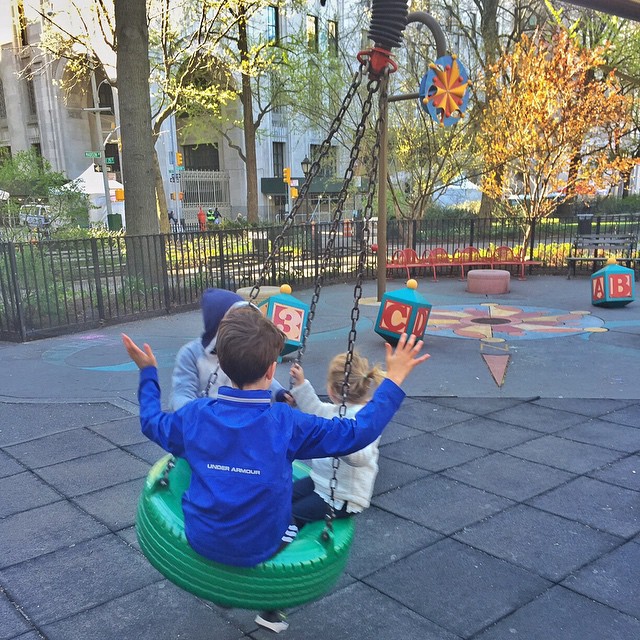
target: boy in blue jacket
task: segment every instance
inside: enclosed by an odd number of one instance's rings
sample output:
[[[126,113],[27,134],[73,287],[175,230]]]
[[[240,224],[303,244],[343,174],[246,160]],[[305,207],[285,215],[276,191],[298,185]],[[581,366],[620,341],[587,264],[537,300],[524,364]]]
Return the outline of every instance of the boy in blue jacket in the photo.
[[[217,356],[232,385],[220,387],[217,399],[202,398],[191,401],[174,413],[162,412],[156,359],[148,343],[142,351],[125,333],[121,336],[127,352],[141,370],[138,393],[142,432],[167,451],[188,461],[192,470],[191,483],[183,497],[186,537],[193,549],[202,556],[221,563],[244,567],[254,566],[276,554],[282,546],[294,539],[297,529],[292,524],[292,460],[346,455],[361,449],[377,439],[405,397],[400,385],[413,368],[428,358],[428,354],[419,355],[424,342],[402,335],[394,351],[387,343],[386,363],[387,377],[379,386],[371,401],[352,419],[336,417],[330,420],[301,412],[284,403],[271,403],[270,386],[274,376],[278,357],[284,345],[284,334],[254,307],[244,306],[230,310],[221,322],[217,334]]]

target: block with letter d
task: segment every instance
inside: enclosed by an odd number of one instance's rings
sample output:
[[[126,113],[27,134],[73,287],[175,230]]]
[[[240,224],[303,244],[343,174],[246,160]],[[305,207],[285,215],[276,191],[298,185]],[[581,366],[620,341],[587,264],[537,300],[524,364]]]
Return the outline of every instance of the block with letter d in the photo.
[[[596,306],[611,307],[617,307],[626,305],[634,301],[635,289],[634,274],[634,270],[617,264],[615,258],[610,258],[607,262],[606,266],[592,274],[591,279],[591,284],[592,304]]]
[[[303,337],[309,311],[309,306],[291,295],[291,287],[287,284],[283,284],[280,288],[280,293],[269,297],[258,305],[263,314],[267,317],[285,334],[285,342],[281,357],[289,354],[299,349],[302,345]]]
[[[432,306],[422,295],[417,292],[417,282],[411,278],[407,283],[407,288],[398,291],[386,293],[383,295],[375,327],[375,331],[392,345],[396,345],[402,333],[415,334],[417,338],[422,339],[424,335]]]

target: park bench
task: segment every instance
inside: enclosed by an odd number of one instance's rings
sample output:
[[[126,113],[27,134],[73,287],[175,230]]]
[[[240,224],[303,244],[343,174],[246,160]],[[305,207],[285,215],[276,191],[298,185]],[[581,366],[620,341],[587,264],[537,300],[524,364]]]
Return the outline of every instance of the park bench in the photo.
[[[638,241],[636,235],[629,233],[594,233],[576,236],[572,244],[567,258],[568,270],[568,279],[575,275],[577,263],[582,262],[592,263],[592,272],[603,266],[611,256],[615,257],[617,262],[635,270],[635,266],[640,259],[636,255]]]

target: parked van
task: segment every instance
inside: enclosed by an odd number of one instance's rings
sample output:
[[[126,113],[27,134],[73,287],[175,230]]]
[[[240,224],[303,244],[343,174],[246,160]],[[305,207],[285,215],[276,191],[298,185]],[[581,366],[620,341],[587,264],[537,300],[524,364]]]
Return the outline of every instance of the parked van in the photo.
[[[48,212],[48,208],[44,205],[36,204],[30,204],[26,205],[21,205],[19,212],[19,223],[34,228],[45,228],[50,226],[51,222]]]

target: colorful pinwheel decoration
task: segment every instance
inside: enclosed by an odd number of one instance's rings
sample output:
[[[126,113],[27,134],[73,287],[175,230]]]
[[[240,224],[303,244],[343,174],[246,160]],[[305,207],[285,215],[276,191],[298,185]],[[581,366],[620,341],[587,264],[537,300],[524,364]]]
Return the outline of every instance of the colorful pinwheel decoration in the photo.
[[[429,113],[434,120],[444,126],[450,126],[457,123],[463,115],[468,103],[471,83],[466,70],[455,55],[440,57],[434,64],[431,64],[429,70],[421,81],[419,94],[422,108]]]

